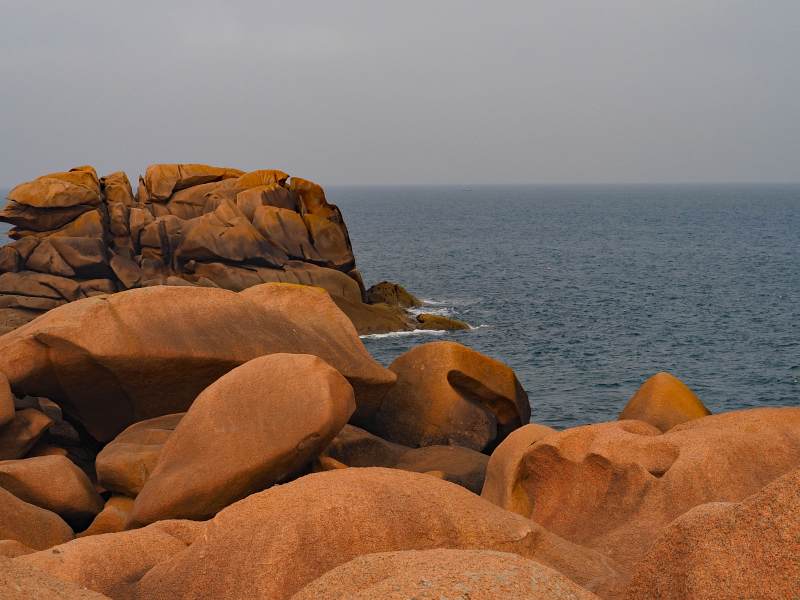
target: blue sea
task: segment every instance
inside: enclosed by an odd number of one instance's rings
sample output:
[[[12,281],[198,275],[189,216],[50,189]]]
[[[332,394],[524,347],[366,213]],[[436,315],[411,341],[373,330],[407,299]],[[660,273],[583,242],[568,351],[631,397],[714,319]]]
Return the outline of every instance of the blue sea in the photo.
[[[657,371],[668,370],[689,385],[713,412],[765,405],[800,405],[800,185],[685,185],[565,186],[328,187],[328,196],[345,214],[359,267],[368,285],[384,279],[401,283],[428,303],[425,310],[463,319],[475,328],[467,332],[392,334],[363,339],[374,356],[385,365],[415,345],[444,338],[457,341],[510,364],[530,396],[533,421],[559,427],[614,419],[641,382]],[[0,224],[1,242],[7,228]]]

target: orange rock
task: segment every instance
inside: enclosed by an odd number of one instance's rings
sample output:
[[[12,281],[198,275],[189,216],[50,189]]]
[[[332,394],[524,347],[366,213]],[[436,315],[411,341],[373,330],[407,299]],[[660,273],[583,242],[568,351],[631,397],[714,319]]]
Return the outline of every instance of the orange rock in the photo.
[[[99,441],[109,441],[132,422],[186,410],[200,391],[233,368],[259,356],[281,352],[323,354],[323,358],[347,378],[353,386],[359,405],[375,407],[396,376],[376,363],[368,354],[355,333],[338,326],[318,327],[325,319],[309,307],[307,316],[290,319],[279,310],[267,311],[262,305],[238,294],[220,289],[158,286],[73,302],[49,312],[20,328],[0,338],[0,369],[20,393],[50,398],[86,427],[89,434]]]
[[[98,184],[90,185],[91,175],[81,172],[73,173],[53,173],[19,185],[12,189],[8,194],[8,199],[16,203],[37,208],[66,208],[81,205],[98,205],[101,200]]]
[[[522,460],[531,446],[547,436],[556,432],[552,428],[537,424],[528,424],[512,432],[493,452],[487,466],[485,481],[480,495],[487,500],[505,509],[521,514],[529,514],[532,509],[530,504],[531,500],[520,486],[520,481],[523,477],[520,471]]]
[[[107,204],[119,204],[130,207],[134,205],[135,201],[130,182],[126,174],[122,171],[118,171],[105,176],[100,181]]]
[[[129,497],[118,495],[113,495],[106,502],[102,510],[96,517],[87,529],[76,536],[78,538],[86,536],[120,532],[125,530],[129,521],[133,507],[134,499]]]
[[[8,558],[0,558],[0,588],[4,600],[109,600],[107,596],[92,591],[51,576],[38,569],[17,562]]]
[[[704,600],[730,598],[795,598],[800,588],[800,469],[796,469],[740,502],[717,502],[700,505],[687,512],[668,526],[637,566],[630,585],[623,596],[627,599]]]
[[[15,540],[0,540],[0,556],[8,558],[14,558],[16,557],[35,552],[37,551]]]
[[[103,502],[88,477],[74,463],[64,456],[50,455],[18,460],[0,461],[0,486],[26,502],[56,513],[75,529],[82,529],[99,513],[103,506]]]
[[[513,508],[526,507],[524,514],[551,531],[575,543],[596,549],[611,557],[629,571],[647,550],[663,528],[676,518],[699,504],[722,501],[740,501],[800,464],[800,408],[764,408],[739,411],[705,417],[676,426],[664,434],[651,425],[638,421],[619,421],[574,428],[551,434],[529,447],[522,460],[514,481],[505,482],[523,497]]]
[[[152,202],[158,202],[168,199],[173,192],[196,185],[217,181],[242,175],[241,171],[234,169],[198,164],[154,164],[147,167],[143,181],[146,188],[148,200]]]
[[[82,204],[58,208],[39,208],[15,202],[10,200],[0,212],[0,220],[32,232],[50,232],[61,228],[78,219],[82,214],[95,213],[94,206]]]
[[[398,284],[386,281],[383,281],[370,287],[366,292],[366,301],[371,304],[375,304],[382,303],[405,308],[417,307],[422,306],[422,302],[415,296],[409,292],[402,286]]]
[[[555,569],[579,584],[601,586],[617,577],[610,561],[598,554],[565,542],[527,519],[498,508],[459,486],[420,474],[390,469],[345,469],[308,475],[249,497],[221,511],[188,549],[150,569],[135,587],[139,598],[237,598],[281,600],[288,598],[322,574],[361,555],[382,552],[437,548],[502,550],[536,560]]]
[[[128,427],[101,450],[95,461],[98,483],[104,488],[133,498],[139,493],[153,470],[165,443],[185,413],[177,413],[138,422]]]
[[[269,206],[259,206],[254,210],[252,219],[253,225],[265,239],[276,245],[289,257],[295,259],[322,261],[321,257],[313,245],[304,221],[298,213],[291,210]]]
[[[189,521],[164,521],[139,530],[83,537],[44,551],[29,554],[13,559],[18,565],[33,567],[61,580],[87,588],[114,598],[130,598],[131,585],[153,566],[181,553],[204,531],[206,525]],[[154,599],[161,596],[148,596]]]
[[[401,331],[410,331],[416,328],[406,312],[401,308],[384,304],[363,304],[360,299],[344,298],[333,295],[333,298],[337,305],[347,316],[356,328],[359,335],[367,335]]]
[[[265,186],[275,184],[283,186],[289,177],[288,174],[280,170],[272,170],[266,169],[248,172],[240,175],[237,180],[237,188],[244,190],[261,186]]]
[[[352,388],[342,375],[318,357],[309,355],[273,354],[252,360],[226,374],[198,396],[164,445],[153,472],[136,498],[131,518],[133,524],[145,524],[169,518],[207,519],[229,504],[299,473],[324,449],[347,422],[355,409]]]
[[[36,409],[26,408],[15,413],[14,419],[0,428],[0,460],[11,460],[23,457],[36,443],[45,432],[53,423],[52,419]]]
[[[445,598],[456,598],[474,600],[494,600],[501,598],[508,600],[590,600],[598,597],[552,569],[514,554],[485,550],[461,550],[437,549],[431,550],[395,552],[370,554],[358,557],[329,571],[294,595],[291,600],[405,600],[411,598],[418,600],[439,600]]]
[[[682,382],[667,372],[659,372],[648,379],[637,391],[625,407],[619,417],[620,420],[633,419],[646,422],[656,427],[662,431],[667,431],[676,425],[711,414],[696,395]]]
[[[512,369],[502,363],[454,342],[434,342],[417,346],[396,359],[389,368],[398,375],[398,380],[384,398],[378,412],[363,427],[385,439],[413,447],[440,444],[460,445],[480,451],[491,450],[511,432],[530,420],[530,407],[527,395],[516,378]]]
[[[462,486],[478,494],[483,484],[488,456],[470,449],[454,446],[431,446],[413,449],[386,441],[362,429],[347,424],[339,433],[318,459],[317,470],[321,471],[345,467],[384,467],[401,469],[420,473],[441,474],[439,478]]]
[[[0,371],[0,428],[13,420],[15,415],[15,411],[14,396],[11,390],[8,380],[4,374]]]
[[[37,550],[41,550],[64,542],[73,538],[72,529],[56,514],[23,501],[4,489],[0,487],[0,539],[6,539],[15,540],[26,546]]]

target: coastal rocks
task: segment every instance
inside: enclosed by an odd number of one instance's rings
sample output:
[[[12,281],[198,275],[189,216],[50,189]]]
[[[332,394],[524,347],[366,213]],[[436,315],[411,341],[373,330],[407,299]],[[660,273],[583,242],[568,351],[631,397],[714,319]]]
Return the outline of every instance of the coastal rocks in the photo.
[[[35,550],[40,550],[60,544],[73,538],[73,531],[59,516],[52,512],[30,504],[18,498],[10,492],[0,487],[0,540],[14,540]]]
[[[667,372],[659,372],[648,379],[637,391],[625,407],[619,416],[619,420],[632,419],[646,422],[665,432],[678,424],[703,417],[711,414],[696,395],[682,382]]]
[[[21,564],[3,556],[0,560],[0,588],[4,600],[108,600],[107,596],[98,593],[49,575],[40,570],[28,565]]]
[[[432,550],[379,553],[361,556],[324,574],[293,596],[291,600],[360,600],[413,598],[420,600],[438,600],[444,598],[462,598],[472,600],[495,600],[500,598],[522,600],[589,600],[598,598],[552,569],[514,554],[485,550],[459,550],[438,549]]]
[[[339,308],[354,325],[359,335],[369,335],[400,331],[410,331],[416,328],[405,310],[384,304],[366,304],[348,299],[334,296],[333,299]]]
[[[178,556],[203,533],[206,525],[189,521],[164,521],[138,530],[82,537],[47,550],[29,554],[13,559],[16,564],[35,568],[61,580],[104,594],[112,598],[131,598],[131,585],[152,567],[173,557]],[[154,594],[143,598],[159,598],[164,596]],[[169,597],[186,597],[179,594]]]
[[[0,486],[24,501],[56,513],[75,529],[83,529],[103,507],[103,502],[86,475],[65,456],[52,455],[0,462]]]
[[[639,563],[624,596],[628,600],[654,598],[695,600],[756,597],[775,600],[797,596],[800,579],[800,470],[795,470],[773,482],[757,493],[739,502],[717,502],[700,505],[689,511],[668,526],[647,554]]]
[[[530,514],[532,508],[530,504],[531,500],[521,487],[521,480],[525,478],[520,472],[523,459],[531,446],[551,434],[557,432],[552,428],[537,424],[528,424],[512,432],[492,453],[487,465],[485,481],[480,496],[496,505],[519,514]]]
[[[105,489],[134,498],[139,493],[153,470],[165,443],[185,413],[177,413],[138,422],[127,428],[103,448],[96,458],[95,465],[98,483]]]
[[[133,523],[139,525],[170,518],[206,519],[233,502],[295,475],[315,458],[344,426],[356,407],[352,389],[345,378],[318,357],[307,355],[274,354],[252,360],[226,374],[200,394],[164,445],[153,472],[136,498],[131,518]]]
[[[527,448],[514,480],[506,483],[521,499],[507,507],[524,510],[524,514],[554,533],[578,544],[599,550],[630,570],[648,549],[663,527],[695,506],[709,502],[738,502],[800,464],[800,408],[765,408],[738,411],[705,417],[676,426],[663,434],[653,426],[640,421],[622,421],[577,427],[548,435]]]
[[[422,302],[402,286],[398,284],[386,281],[382,281],[372,286],[366,291],[365,296],[367,303],[372,304],[383,303],[392,306],[398,306],[404,308],[409,308],[422,306]]]
[[[320,456],[317,466],[318,470],[347,467],[380,467],[393,468],[429,474],[462,486],[479,494],[483,484],[488,458],[483,454],[469,449],[456,446],[429,446],[421,448],[412,448],[389,442],[351,425],[346,425]]]
[[[132,422],[185,411],[203,389],[233,368],[257,357],[278,352],[323,354],[326,361],[343,374],[353,386],[360,410],[369,415],[397,377],[373,361],[352,329],[315,327],[320,318],[313,315],[313,306],[308,308],[308,327],[302,318],[286,318],[285,311],[270,310],[240,294],[214,288],[157,286],[123,292],[106,297],[90,298],[60,307],[0,338],[0,368],[18,392],[53,399],[99,442],[109,441]]]
[[[417,346],[394,361],[389,368],[398,375],[397,382],[384,397],[379,410],[364,426],[369,431],[388,440],[412,447],[440,444],[462,446],[476,450],[489,452],[511,432],[529,421],[531,410],[527,395],[508,366],[454,342],[434,342]]]
[[[466,323],[462,321],[440,315],[425,313],[416,315],[417,328],[425,330],[469,330],[470,326]]]
[[[390,469],[345,469],[308,475],[249,497],[219,512],[190,547],[151,568],[134,587],[139,598],[170,597],[194,598],[213,597],[281,600],[288,598],[322,574],[361,555],[382,552],[439,548],[500,550],[533,559],[555,569],[580,585],[601,586],[617,577],[611,562],[595,553],[563,541],[527,519],[498,508],[458,486],[425,475]]]
[[[106,502],[102,510],[95,518],[87,529],[75,536],[79,537],[124,531],[130,520],[130,516],[133,509],[134,499],[120,495],[113,495]]]

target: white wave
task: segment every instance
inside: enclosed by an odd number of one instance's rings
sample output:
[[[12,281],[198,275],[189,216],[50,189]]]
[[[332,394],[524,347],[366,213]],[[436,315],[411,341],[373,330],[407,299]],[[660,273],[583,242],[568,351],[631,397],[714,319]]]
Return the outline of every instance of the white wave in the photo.
[[[362,339],[377,339],[401,337],[426,334],[431,335],[442,335],[448,333],[447,331],[439,330],[415,329],[416,330],[391,332],[387,333],[368,334],[359,336]]]

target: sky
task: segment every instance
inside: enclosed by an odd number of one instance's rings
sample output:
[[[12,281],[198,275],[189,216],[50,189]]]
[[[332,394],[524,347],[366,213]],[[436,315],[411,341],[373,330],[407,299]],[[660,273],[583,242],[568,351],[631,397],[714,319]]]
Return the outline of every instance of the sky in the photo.
[[[47,172],[89,163],[103,173],[124,169],[133,180],[152,162],[199,162],[246,169],[276,168],[326,184],[444,184],[800,181],[800,3],[795,0],[740,1],[684,0],[423,1],[379,2],[374,0],[182,2],[114,1],[31,2],[0,0],[0,187],[8,187]]]

